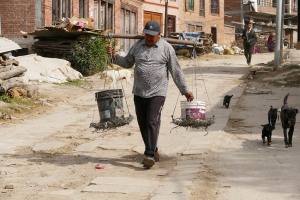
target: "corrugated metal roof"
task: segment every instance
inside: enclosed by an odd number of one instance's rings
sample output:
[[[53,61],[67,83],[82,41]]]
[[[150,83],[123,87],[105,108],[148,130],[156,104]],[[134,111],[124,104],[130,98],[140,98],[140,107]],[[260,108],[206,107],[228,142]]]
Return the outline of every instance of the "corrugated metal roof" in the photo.
[[[3,37],[0,37],[0,53],[4,53],[19,49],[21,49],[21,47],[16,43],[11,40],[8,39]]]

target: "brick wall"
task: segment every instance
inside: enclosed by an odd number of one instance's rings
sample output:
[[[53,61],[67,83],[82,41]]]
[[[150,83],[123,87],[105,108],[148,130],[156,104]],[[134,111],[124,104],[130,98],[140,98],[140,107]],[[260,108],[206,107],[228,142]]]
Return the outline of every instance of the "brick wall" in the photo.
[[[35,19],[34,21],[35,5],[34,0],[12,0],[8,1],[1,1],[0,11],[1,19],[1,28],[2,36],[9,38],[22,37],[21,30],[27,32],[31,32],[35,30]]]
[[[224,28],[224,44],[228,46],[231,46],[231,43],[235,41],[235,27],[233,26],[229,26],[225,25]]]
[[[216,28],[217,32],[217,42],[220,46],[224,44],[224,0],[219,0],[219,14],[212,14],[211,12],[210,5],[211,7],[210,1],[205,1],[205,15],[204,17],[199,15],[199,1],[193,1],[195,2],[194,7],[194,11],[186,11],[185,8],[185,0],[184,2],[183,0],[178,2],[179,7],[178,32],[188,31],[187,30],[187,23],[193,22],[198,23],[196,22],[200,22],[202,23],[203,31],[207,33],[211,33],[211,28]]]
[[[45,22],[45,26],[51,26],[52,24],[52,0],[45,0],[44,9],[42,12],[44,13]]]
[[[121,31],[121,4],[120,0],[115,0],[114,3],[114,29],[115,33],[121,33],[122,29]]]
[[[72,17],[78,17],[79,19],[79,0],[73,0],[72,3],[72,7],[73,11],[72,9],[72,15],[73,13]],[[91,2],[90,0],[89,3]]]
[[[121,28],[122,26],[121,24],[123,19],[121,19],[121,15],[122,7],[130,8],[135,11],[136,11],[137,32],[140,33],[142,33],[143,27],[143,14],[142,3],[138,1],[128,1],[130,0],[125,1],[115,0],[114,3],[114,29],[115,33],[120,33],[122,32]]]

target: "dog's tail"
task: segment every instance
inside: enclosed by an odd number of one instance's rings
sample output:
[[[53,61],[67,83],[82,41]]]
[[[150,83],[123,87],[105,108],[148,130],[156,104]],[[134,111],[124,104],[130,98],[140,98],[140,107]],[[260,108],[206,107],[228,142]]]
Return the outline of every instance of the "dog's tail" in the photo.
[[[284,98],[283,104],[287,104],[287,98],[288,100],[289,92]]]

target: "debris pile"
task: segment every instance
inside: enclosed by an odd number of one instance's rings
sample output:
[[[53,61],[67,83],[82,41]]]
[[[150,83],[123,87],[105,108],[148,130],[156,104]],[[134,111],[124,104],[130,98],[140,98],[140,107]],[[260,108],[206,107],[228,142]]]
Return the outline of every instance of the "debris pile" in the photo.
[[[13,98],[14,97],[28,97],[30,98],[37,94],[37,88],[33,83],[45,82],[58,83],[62,83],[72,81],[83,78],[82,74],[71,67],[70,62],[62,59],[50,58],[46,58],[32,54],[24,56],[14,57],[10,57],[9,54],[0,54],[0,93],[6,93]]]
[[[197,46],[195,49],[197,54],[200,55],[207,54],[211,53],[212,49],[212,46],[213,42],[211,33],[199,32],[171,32],[168,37],[175,39],[182,40],[192,41],[195,42],[199,42],[203,41],[203,46],[199,47]],[[193,46],[189,45],[173,45],[174,48],[177,54],[178,55],[182,55],[187,57],[191,57],[193,48]]]
[[[41,29],[37,29],[33,32],[28,34],[33,35],[35,39],[39,39],[33,44],[33,49],[35,53],[44,57],[57,58],[66,58],[66,55],[71,49],[75,44],[77,38],[83,35],[88,35],[92,34],[93,35],[102,33],[102,31],[94,29],[93,20],[92,18],[79,18],[74,17],[70,18],[65,18],[60,21],[53,23],[56,25],[50,26],[46,26]]]
[[[0,55],[0,92],[3,93],[7,92],[10,89],[16,87],[22,87],[18,89],[15,89],[9,93],[11,94],[15,93],[14,91],[19,91],[20,95],[24,96],[25,94],[25,90],[21,88],[26,85],[27,85],[27,81],[24,78],[24,74],[27,70],[25,67],[19,66],[19,62],[15,59],[11,58],[5,54],[1,54],[3,55]]]

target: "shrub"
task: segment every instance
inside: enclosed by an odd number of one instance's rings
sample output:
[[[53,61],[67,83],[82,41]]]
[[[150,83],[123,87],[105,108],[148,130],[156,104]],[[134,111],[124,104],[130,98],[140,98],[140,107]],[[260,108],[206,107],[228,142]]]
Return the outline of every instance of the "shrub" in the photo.
[[[107,41],[100,36],[81,36],[72,48],[68,56],[67,55],[67,60],[70,61],[74,69],[75,69],[81,73],[85,76],[89,76],[104,70],[106,67],[108,63],[108,59],[106,47]]]

